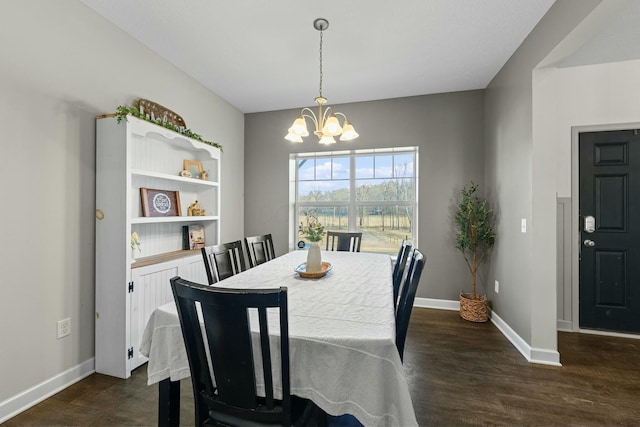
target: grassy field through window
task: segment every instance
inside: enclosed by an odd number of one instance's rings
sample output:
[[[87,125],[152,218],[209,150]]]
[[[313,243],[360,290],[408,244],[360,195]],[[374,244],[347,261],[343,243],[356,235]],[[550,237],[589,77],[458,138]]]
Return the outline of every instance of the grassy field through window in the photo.
[[[359,222],[362,218],[362,225],[357,225],[356,232],[363,232],[361,247],[361,251],[366,252],[375,252],[392,254],[397,252],[402,240],[411,240],[412,233],[411,232],[410,220],[406,216],[400,215],[365,214],[357,217]],[[318,214],[318,218],[321,224],[325,225],[325,230],[332,231],[348,231],[347,220],[347,215],[338,216]],[[326,237],[320,244],[321,248],[326,248]],[[390,210],[396,210],[396,207],[384,207]],[[397,207],[406,210],[406,207]]]

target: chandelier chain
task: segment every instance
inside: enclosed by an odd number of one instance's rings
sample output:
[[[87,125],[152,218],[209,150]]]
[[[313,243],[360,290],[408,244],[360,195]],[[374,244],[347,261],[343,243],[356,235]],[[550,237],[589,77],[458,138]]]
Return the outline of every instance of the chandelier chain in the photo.
[[[320,40],[319,57],[320,71],[319,92],[319,96],[322,97],[322,86],[323,76],[322,57],[323,37],[323,31],[320,31]]]

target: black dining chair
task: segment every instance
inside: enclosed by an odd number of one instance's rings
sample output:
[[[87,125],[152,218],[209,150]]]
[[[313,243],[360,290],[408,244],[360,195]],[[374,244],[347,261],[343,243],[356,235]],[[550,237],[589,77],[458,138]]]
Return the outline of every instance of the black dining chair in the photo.
[[[275,257],[272,235],[270,234],[256,236],[244,237],[250,269],[258,265],[271,260]]]
[[[287,309],[287,289],[227,289],[193,283],[175,276],[170,281],[177,309],[190,368],[194,395],[195,425],[224,425],[233,426],[256,425],[301,425],[325,414],[310,401],[290,395],[289,342]],[[274,395],[274,379],[272,373],[272,363],[280,363],[282,399],[276,399]],[[271,337],[267,320],[267,311],[277,310],[279,318],[279,331]],[[259,327],[258,339],[253,340],[249,317],[249,310],[256,310]],[[264,381],[265,397],[258,396],[256,381]],[[264,369],[255,370],[253,345]],[[272,355],[271,344],[272,338],[275,343],[273,352],[277,347],[279,355]],[[209,370],[207,351],[210,355],[213,374]],[[202,324],[199,316],[196,302],[201,306]]]
[[[403,355],[408,327],[415,297],[421,274],[425,264],[425,257],[416,247],[413,252],[407,274],[401,287],[400,294],[396,311],[396,344],[401,360],[403,360]]]
[[[396,308],[398,300],[399,292],[400,287],[404,273],[409,253],[410,253],[412,246],[409,241],[403,240],[400,247],[395,263],[392,277],[393,279],[393,298],[394,308]]]
[[[326,251],[343,251],[360,252],[362,233],[360,232],[345,232],[327,231],[326,236]]]
[[[239,239],[238,241],[230,242],[218,245],[205,247],[201,249],[209,285],[213,284],[246,270],[246,265],[244,252],[242,243]]]

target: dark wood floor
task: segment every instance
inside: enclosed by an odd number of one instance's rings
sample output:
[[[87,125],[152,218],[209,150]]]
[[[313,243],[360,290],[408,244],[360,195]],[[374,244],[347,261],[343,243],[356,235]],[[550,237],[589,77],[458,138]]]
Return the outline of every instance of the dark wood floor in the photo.
[[[491,323],[475,324],[460,319],[457,312],[414,308],[405,351],[405,369],[418,421],[421,426],[640,426],[640,340],[624,339],[581,334],[559,333],[562,368],[529,364]],[[129,379],[124,381],[96,373],[6,422],[4,426],[150,426],[156,424],[157,386],[146,386],[146,367],[142,366]],[[189,381],[182,381],[181,425],[193,425],[193,407]]]

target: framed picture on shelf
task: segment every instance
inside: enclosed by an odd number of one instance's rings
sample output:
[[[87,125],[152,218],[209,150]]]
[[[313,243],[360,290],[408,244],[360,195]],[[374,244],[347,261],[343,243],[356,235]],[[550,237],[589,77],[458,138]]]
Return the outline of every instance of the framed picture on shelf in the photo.
[[[143,217],[155,217],[178,216],[182,215],[181,210],[179,192],[144,188],[140,188],[142,209],[142,213]]]
[[[203,172],[203,167],[201,162],[197,161],[187,160],[185,158],[183,166],[184,171],[188,171],[191,173],[191,177],[197,179],[201,179]]]
[[[188,226],[183,226],[183,249],[188,250],[200,249],[205,247],[205,236],[204,227],[201,225],[190,225]]]

